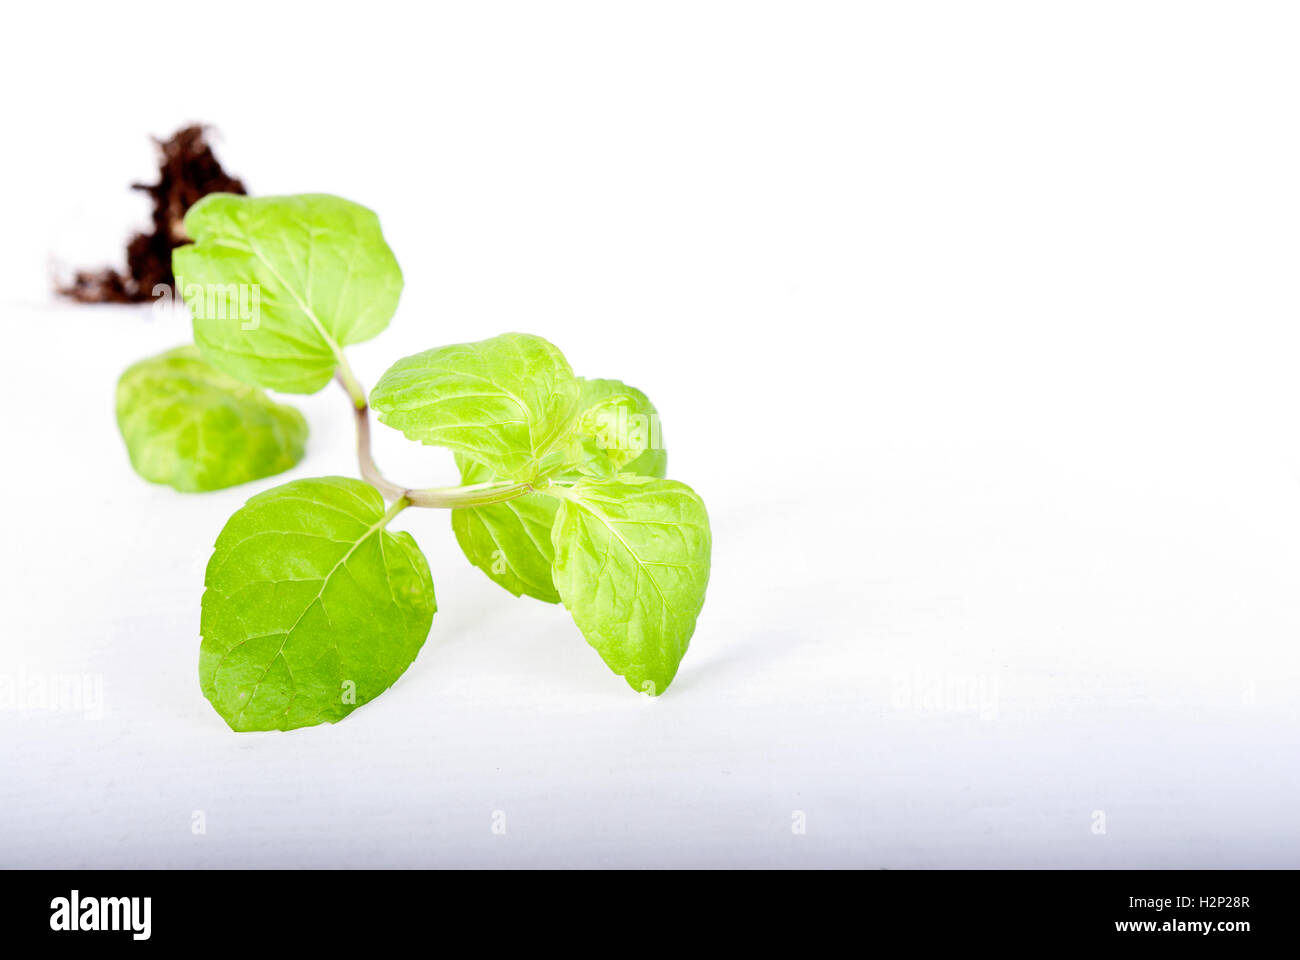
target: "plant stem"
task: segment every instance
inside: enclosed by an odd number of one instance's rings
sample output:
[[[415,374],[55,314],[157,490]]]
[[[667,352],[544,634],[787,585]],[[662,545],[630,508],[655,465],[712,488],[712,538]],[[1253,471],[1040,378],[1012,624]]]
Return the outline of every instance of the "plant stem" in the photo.
[[[405,498],[406,488],[387,480],[379,470],[373,459],[371,448],[370,426],[368,405],[364,403],[355,409],[358,465],[363,479],[375,487],[387,498]]]
[[[533,491],[534,487],[528,483],[513,483],[506,480],[470,485],[407,490],[404,495],[414,506],[440,508],[460,508],[493,504],[508,501]]]
[[[369,410],[364,389],[345,365],[340,365],[338,380],[353,400],[356,426],[358,462],[361,476],[387,498],[395,498],[402,506],[391,511],[393,516],[407,505],[430,508],[461,508],[499,503],[527,494],[535,489],[532,484],[501,481],[459,486],[416,489],[408,488],[387,479],[377,467],[372,456]]]
[[[405,497],[398,497],[387,510],[381,519],[380,524],[381,528],[386,527],[389,522],[400,512],[410,505],[410,501]]]
[[[347,392],[357,410],[364,410],[367,406],[367,394],[340,350],[337,354],[338,364],[336,377]]]

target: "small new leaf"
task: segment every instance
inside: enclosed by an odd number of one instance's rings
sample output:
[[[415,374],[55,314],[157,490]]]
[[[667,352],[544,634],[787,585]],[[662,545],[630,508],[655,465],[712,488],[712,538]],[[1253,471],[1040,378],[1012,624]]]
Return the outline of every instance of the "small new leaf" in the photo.
[[[414,659],[427,636],[436,607],[432,580],[424,557],[408,532],[390,533],[384,529],[396,508],[387,511],[379,491],[357,479],[331,477],[290,482],[253,497],[230,518],[219,537],[207,569],[201,621],[200,680],[203,693],[234,731],[283,730],[339,720],[392,685]]]
[[[207,361],[243,381],[290,393],[313,393],[329,382],[342,358],[342,347],[370,339],[385,329],[395,310],[403,284],[400,267],[383,238],[377,216],[367,208],[328,194],[260,198],[213,193],[194,204],[185,216],[184,229],[195,242],[172,252],[178,290],[192,313],[195,340]]]
[[[552,533],[554,551],[553,582],[583,635],[615,673],[622,675],[633,689],[652,695],[661,694],[671,682],[686,651],[704,600],[710,568],[711,537],[704,503],[688,486],[669,480],[621,475],[615,480],[583,480],[565,490]]]
[[[143,478],[187,492],[216,490],[279,473],[295,465],[303,457],[307,426],[299,411],[270,400],[263,391],[234,379],[202,361],[195,346],[183,346],[134,364],[119,379],[116,401],[117,421],[133,467]]]
[[[657,409],[642,391],[614,379],[580,379],[579,413],[576,418],[570,445],[570,462],[578,471],[608,478],[620,473],[663,478],[666,474],[667,456],[663,443]]]
[[[560,453],[558,447],[568,438],[581,389],[567,361],[556,347],[540,337],[511,333],[481,341],[438,348],[398,360],[380,379],[369,399],[381,422],[402,431],[409,439],[452,449],[487,467],[495,476],[521,482],[533,481]]]

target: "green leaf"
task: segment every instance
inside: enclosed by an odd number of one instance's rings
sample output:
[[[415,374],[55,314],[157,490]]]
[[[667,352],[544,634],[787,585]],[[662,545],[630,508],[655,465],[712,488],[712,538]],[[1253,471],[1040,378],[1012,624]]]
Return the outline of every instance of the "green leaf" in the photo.
[[[579,411],[570,443],[570,461],[579,471],[609,478],[619,473],[658,477],[666,476],[667,454],[662,442],[658,412],[645,394],[636,388],[612,379],[580,379]]]
[[[200,676],[202,692],[235,731],[289,729],[338,720],[391,686],[413,660],[427,636],[436,607],[433,586],[424,556],[408,533],[388,533],[384,528],[398,508],[387,510],[379,491],[357,479],[331,477],[293,481],[253,497],[227,521],[208,565],[202,606]]]
[[[214,490],[277,474],[295,465],[303,456],[308,426],[299,411],[270,400],[262,390],[242,383],[203,362],[194,346],[183,346],[134,364],[119,379],[116,400],[117,421],[134,469],[145,479],[189,492]]]
[[[261,198],[212,193],[195,204],[185,216],[184,229],[195,243],[175,249],[172,261],[179,291],[191,309],[196,343],[209,363],[244,381],[290,393],[313,393],[329,382],[342,358],[342,347],[372,338],[386,327],[395,310],[402,287],[401,270],[383,238],[376,214],[359,205],[327,194]]]
[[[711,537],[704,503],[689,487],[671,480],[623,476],[613,480],[584,480],[555,492],[563,497],[552,533],[554,550],[553,579],[560,596],[586,638],[615,673],[622,675],[633,689],[656,696],[669,686],[685,653],[704,599],[710,568]]]
[[[540,337],[511,333],[481,341],[438,348],[399,360],[381,378],[369,397],[380,421],[401,431],[411,440],[447,447],[486,466],[495,476],[526,483],[563,459],[561,447],[573,423],[580,387],[561,351]]]
[[[558,504],[554,498],[538,493],[530,493],[502,503],[470,508],[459,508],[451,511],[452,528],[460,547],[470,561],[494,581],[516,596],[528,595],[550,603],[561,601],[552,581],[551,566],[553,555],[551,533]],[[463,484],[478,484],[496,479],[486,467],[457,454]]]

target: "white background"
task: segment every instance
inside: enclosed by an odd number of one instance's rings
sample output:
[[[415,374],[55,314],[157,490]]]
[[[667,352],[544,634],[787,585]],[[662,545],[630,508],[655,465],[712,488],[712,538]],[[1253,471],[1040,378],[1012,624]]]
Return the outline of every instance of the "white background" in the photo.
[[[1300,725],[1300,282],[1300,25],[1294,5],[1259,3],[657,3],[144,5],[25,9],[0,61],[3,103],[3,559],[0,673],[12,679],[89,674],[103,680],[102,716],[11,705],[0,713],[0,866],[1300,866]],[[179,495],[132,474],[113,421],[114,382],[129,362],[189,339],[187,323],[136,309],[53,304],[47,271],[112,261],[147,209],[125,186],[153,175],[152,135],[194,119],[217,125],[219,157],[258,194],[332,191],[377,209],[407,281],[390,330],[350,354],[368,385],[401,355],[516,329],[551,338],[582,375],[619,377],[646,390],[662,412],[672,476],[696,487],[710,507],[715,543],[709,598],[678,680],[658,701],[635,696],[588,648],[563,609],[507,596],[460,556],[444,513],[409,510],[397,520],[427,552],[441,608],[421,655],[393,689],[340,724],[281,734],[232,734],[198,692],[197,653],[203,567],[226,516],[273,479],[212,495]],[[313,429],[306,460],[284,478],[355,473],[347,403],[335,389],[299,401]],[[378,459],[409,483],[454,482],[450,457],[379,428]]]

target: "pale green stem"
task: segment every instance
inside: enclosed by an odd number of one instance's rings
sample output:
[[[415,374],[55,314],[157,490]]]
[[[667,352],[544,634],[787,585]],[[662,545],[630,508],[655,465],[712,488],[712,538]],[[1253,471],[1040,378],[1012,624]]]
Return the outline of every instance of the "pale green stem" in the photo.
[[[386,526],[396,515],[410,505],[409,499],[403,496],[397,498],[387,510],[381,519],[380,524],[381,528]]]
[[[531,484],[499,481],[471,485],[407,490],[404,495],[415,506],[445,508],[460,508],[486,505],[504,502],[524,495],[535,490]]]
[[[367,405],[367,394],[340,351],[337,356],[338,362],[336,373],[337,378],[349,395],[355,408],[359,410],[365,409]]]

